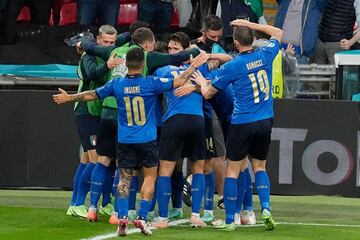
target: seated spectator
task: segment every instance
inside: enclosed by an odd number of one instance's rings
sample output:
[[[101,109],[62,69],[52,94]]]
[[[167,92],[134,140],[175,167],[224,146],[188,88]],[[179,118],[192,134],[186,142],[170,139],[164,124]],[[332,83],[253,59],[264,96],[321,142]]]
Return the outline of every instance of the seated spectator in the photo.
[[[161,34],[166,32],[170,28],[171,24],[172,17],[174,12],[174,5],[177,0],[140,0],[138,4],[138,9],[139,13],[138,20],[149,23],[153,28],[155,33]]]
[[[50,16],[51,5],[52,1],[50,0],[9,0],[6,7],[4,23],[3,24],[3,34],[4,40],[3,40],[5,44],[14,44],[16,40],[17,31],[16,24],[16,20],[21,10],[24,6],[28,6],[30,9],[31,19],[31,23],[43,25],[48,25]]]
[[[343,51],[341,44],[346,48],[350,46],[349,42],[343,41],[347,39],[352,39],[354,22],[356,21],[356,15],[354,5],[354,0],[329,0],[329,1],[319,26],[318,40],[316,52],[313,59],[312,59],[314,63],[323,64],[335,64],[334,57],[335,53]]]
[[[81,25],[88,25],[86,26],[94,25],[96,17],[99,25],[110,25],[115,26],[117,21],[118,13],[119,15],[120,4],[119,0],[77,0],[78,14],[78,23]]]
[[[277,0],[279,8],[276,18],[275,26],[282,29],[284,33],[282,41],[285,50],[290,42],[292,44],[295,50],[295,55],[300,63],[309,63],[310,57],[315,53],[317,41],[317,28],[320,21],[321,14],[325,9],[328,0]]]

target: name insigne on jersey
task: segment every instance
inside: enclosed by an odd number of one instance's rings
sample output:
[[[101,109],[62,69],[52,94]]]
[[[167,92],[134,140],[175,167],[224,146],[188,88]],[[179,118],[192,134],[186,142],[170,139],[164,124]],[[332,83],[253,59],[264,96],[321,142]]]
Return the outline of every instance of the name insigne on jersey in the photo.
[[[139,93],[141,92],[140,87],[141,86],[131,86],[129,87],[124,87],[124,93],[127,94],[134,94]]]

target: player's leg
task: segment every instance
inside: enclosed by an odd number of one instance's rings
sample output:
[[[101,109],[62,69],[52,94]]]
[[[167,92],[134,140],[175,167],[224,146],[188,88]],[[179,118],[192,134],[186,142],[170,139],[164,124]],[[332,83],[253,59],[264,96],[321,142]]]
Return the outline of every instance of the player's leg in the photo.
[[[237,191],[238,191],[237,195],[237,199],[235,209],[235,214],[234,219],[235,224],[240,225],[241,225],[240,213],[244,198],[246,192],[246,188],[247,184],[246,179],[245,169],[247,166],[247,157],[243,162],[242,160],[241,170],[239,175],[237,179]]]
[[[98,162],[95,167],[91,176],[90,197],[90,206],[87,217],[89,221],[96,221],[97,217],[96,215],[98,206],[98,202],[102,193],[103,193],[104,187],[108,178],[108,174],[111,163],[116,157],[116,148],[117,124],[115,120],[100,119],[99,127],[97,134],[97,144],[96,151],[99,155]],[[112,208],[112,206],[108,206],[107,208]],[[100,212],[104,212],[103,210]]]
[[[80,186],[80,180],[81,176],[89,161],[88,155],[87,152],[82,152],[80,162],[78,166],[77,170],[74,177],[73,185],[73,189],[71,201],[70,205],[67,211],[66,215],[72,216],[73,215],[73,211],[72,209],[75,205],[78,194],[79,184]]]
[[[205,189],[204,194],[204,213],[201,219],[205,222],[210,222],[214,220],[213,207],[215,187],[215,174],[213,168],[213,166],[215,159],[213,158],[210,159],[205,161],[204,166]]]
[[[120,175],[119,177],[119,170],[118,168],[115,172],[114,180],[112,186],[115,199],[114,206],[114,210],[110,218],[109,219],[109,223],[112,224],[119,224],[118,215],[118,207],[117,205],[118,193],[117,189],[118,187]]]
[[[188,125],[189,125],[188,132],[184,147],[187,151],[185,157],[189,157],[192,161],[192,184],[191,188],[192,202],[192,206],[191,225],[195,227],[202,227],[207,226],[205,222],[201,220],[200,215],[200,209],[203,198],[204,198],[205,186],[204,168],[206,152],[205,129],[205,123],[203,117],[196,116],[192,116],[187,119],[189,120]]]
[[[266,230],[272,230],[277,226],[271,215],[270,202],[270,183],[268,175],[266,171],[266,161],[270,143],[271,141],[271,137],[272,119],[266,119],[264,120],[258,121],[253,124],[253,128],[255,133],[253,139],[252,144],[249,150],[249,154],[251,158],[252,162],[252,166],[255,174],[255,184],[258,195],[260,200],[262,217],[265,224]]]
[[[160,163],[158,172],[157,187],[157,197],[159,212],[159,217],[153,225],[160,228],[168,227],[168,206],[170,198],[172,191],[171,181],[171,177],[177,161],[182,159],[182,153],[184,142],[184,137],[186,132],[187,126],[186,127],[187,122],[183,122],[186,120],[186,116],[179,114],[171,117],[165,121],[161,131],[161,134],[159,148],[159,153]]]
[[[231,125],[227,141],[226,150],[226,154],[227,160],[225,177],[224,186],[224,198],[226,219],[225,220],[225,224],[215,227],[226,231],[231,231],[235,230],[235,222],[234,224],[235,216],[236,206],[238,195],[238,178],[243,164],[247,157],[251,140],[251,128],[246,124],[238,124],[234,125]]]
[[[134,220],[134,224],[136,228],[140,229],[143,234],[146,235],[151,235],[152,233],[149,227],[146,223],[148,213],[151,206],[152,200],[153,195],[155,190],[155,186],[157,175],[157,166],[153,167],[148,167],[150,168],[145,167],[143,168],[144,180],[142,185],[140,194],[141,198],[140,201],[138,217]]]
[[[174,219],[181,218],[183,217],[182,202],[182,192],[184,184],[184,179],[182,169],[183,159],[177,161],[175,167],[175,168],[171,177],[172,194],[171,197],[173,209],[169,211],[168,215],[169,219]]]
[[[251,165],[250,165],[248,161],[246,169],[244,170],[246,178],[246,190],[243,203],[243,210],[241,210],[240,214],[241,224],[244,225],[252,225],[256,224],[256,218],[253,206],[253,187],[252,178],[250,172]]]
[[[135,220],[136,216],[137,218],[136,205],[136,201],[137,193],[139,188],[138,175],[138,171],[134,170],[133,175],[131,179],[130,189],[129,196],[129,209],[128,216],[131,221]]]
[[[98,117],[94,117],[90,115],[81,115],[76,117],[77,121],[78,128],[81,134],[81,142],[84,149],[87,153],[89,158],[89,162],[81,175],[77,199],[74,208],[73,206],[73,211],[77,216],[85,218],[87,217],[87,210],[85,206],[85,200],[86,196],[90,189],[90,185],[91,177],[93,170],[97,162],[98,156],[96,152],[96,142],[97,136],[96,136],[100,119]]]
[[[159,163],[158,154],[158,145],[156,140],[150,142],[139,144],[135,144],[135,148],[137,156],[136,166],[142,166],[143,171],[144,179],[141,189],[140,196],[140,200],[138,217],[134,220],[134,224],[136,228],[140,229],[143,234],[147,236],[152,234],[151,230],[146,222],[148,213],[151,206],[153,194],[154,194],[157,175],[157,171]]]
[[[118,210],[118,215],[119,223],[117,231],[118,236],[126,236],[127,232],[128,226],[130,222],[128,219],[128,205],[129,191],[131,179],[133,173],[133,169],[131,168],[122,168],[118,171],[120,171],[120,178],[117,191],[118,193],[118,198],[116,199],[116,203]]]

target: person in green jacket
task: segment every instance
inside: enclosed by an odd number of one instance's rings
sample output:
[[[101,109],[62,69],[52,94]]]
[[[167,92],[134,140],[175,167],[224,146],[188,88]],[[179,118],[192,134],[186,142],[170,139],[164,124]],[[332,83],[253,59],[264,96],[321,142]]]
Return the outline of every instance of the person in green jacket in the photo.
[[[98,158],[96,151],[96,145],[97,133],[102,107],[101,101],[96,100],[85,103],[83,102],[75,103],[74,111],[75,120],[84,152],[74,178],[72,199],[67,214],[77,216],[77,211],[75,210],[84,206],[85,199],[90,187],[89,181],[93,170]],[[117,59],[112,58],[107,61],[105,61],[100,58],[84,53],[83,53],[80,60],[77,71],[80,81],[78,92],[81,92],[94,89],[105,84],[110,69],[115,67],[120,61]],[[115,44],[117,33],[116,29],[109,25],[104,25],[100,27],[96,42],[102,46],[110,46]]]

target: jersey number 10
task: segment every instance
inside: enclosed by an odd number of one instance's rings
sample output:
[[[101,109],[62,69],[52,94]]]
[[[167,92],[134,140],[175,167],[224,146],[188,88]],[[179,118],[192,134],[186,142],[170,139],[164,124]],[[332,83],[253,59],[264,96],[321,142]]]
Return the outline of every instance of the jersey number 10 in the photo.
[[[145,111],[144,100],[141,96],[136,96],[131,101],[130,97],[124,97],[127,119],[127,125],[129,126],[133,126],[135,121],[135,124],[139,126],[143,126],[146,122],[146,116]]]
[[[270,85],[269,83],[267,74],[265,70],[261,70],[257,72],[256,76],[256,78],[254,73],[248,75],[248,76],[251,81],[252,86],[253,90],[254,98],[254,103],[258,103],[260,102],[259,95],[259,88],[261,92],[265,93],[265,96],[264,101],[268,100],[269,99],[270,89]],[[258,78],[258,82],[257,80]]]

